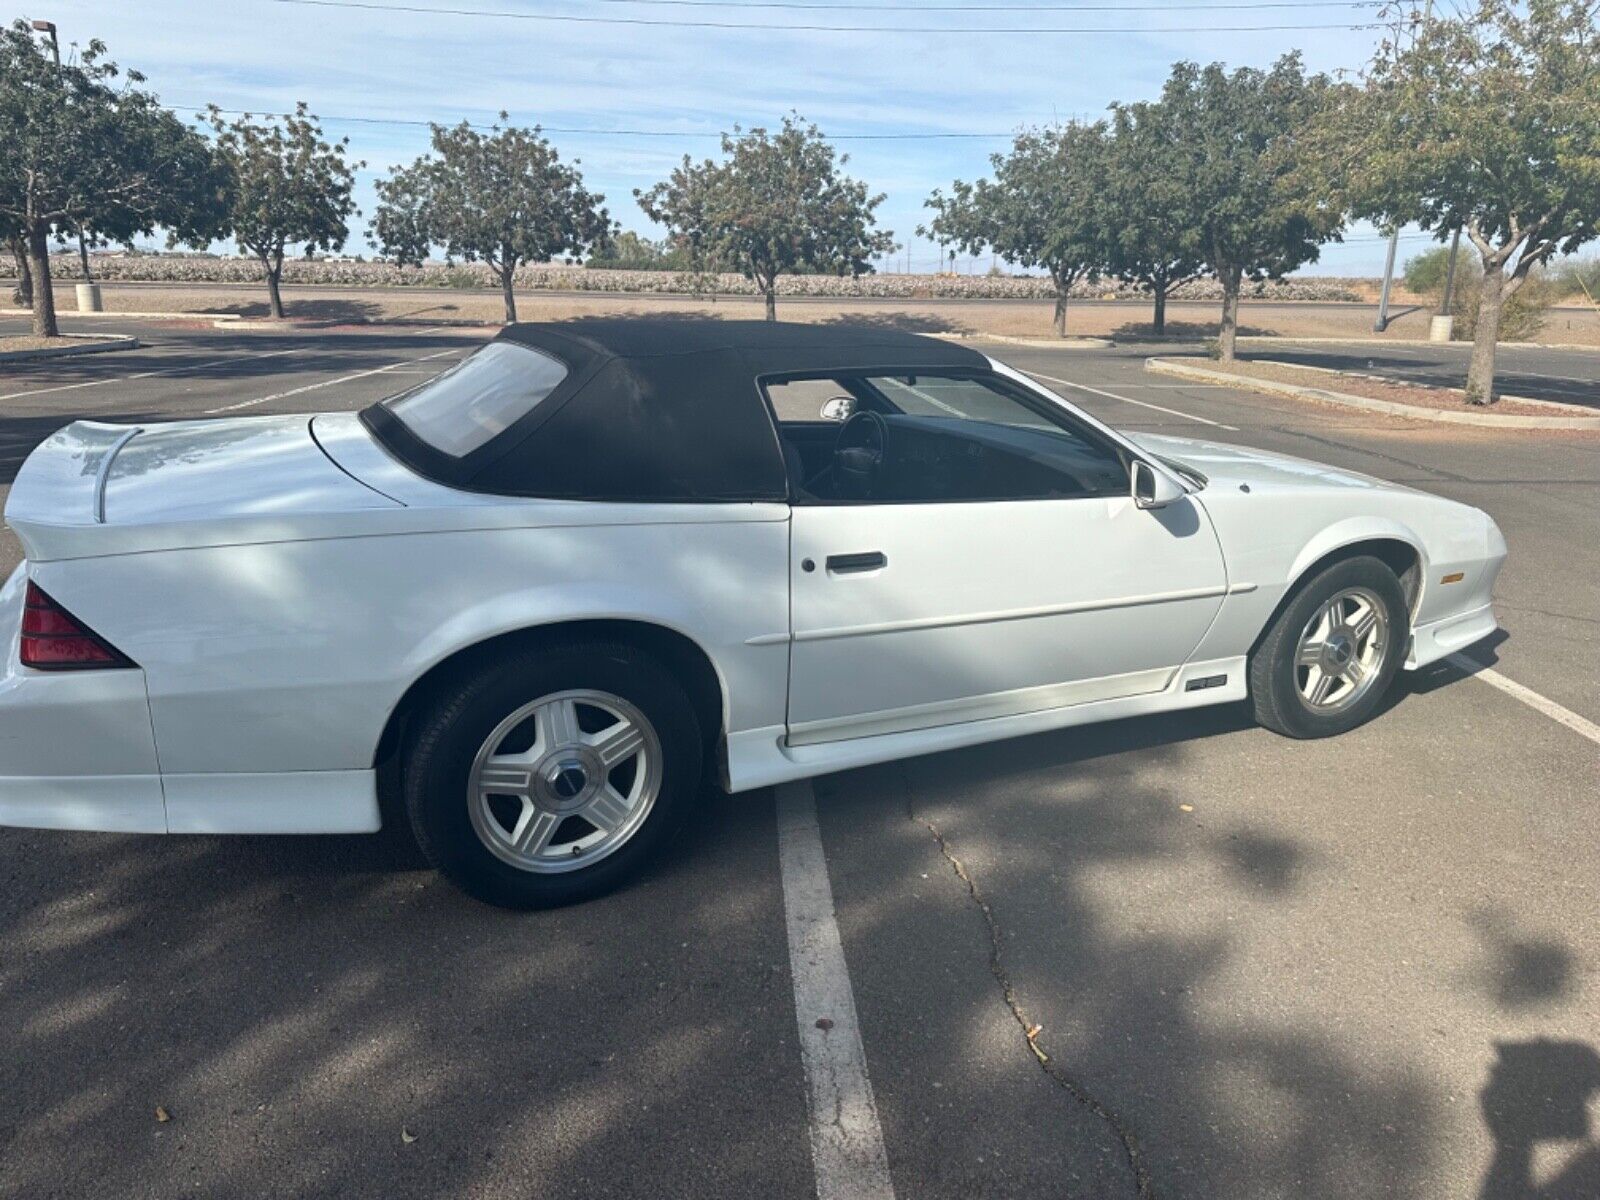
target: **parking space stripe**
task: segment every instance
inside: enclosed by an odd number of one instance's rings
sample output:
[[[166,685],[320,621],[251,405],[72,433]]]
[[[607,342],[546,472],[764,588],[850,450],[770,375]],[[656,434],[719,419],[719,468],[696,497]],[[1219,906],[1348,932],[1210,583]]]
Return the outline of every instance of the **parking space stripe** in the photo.
[[[779,855],[801,1057],[806,1077],[812,1153],[817,1200],[894,1200],[880,1124],[868,1074],[854,1000],[838,928],[811,783],[803,780],[776,789]]]
[[[1448,661],[1463,672],[1476,677],[1600,746],[1600,726],[1575,713],[1556,702],[1506,677],[1462,653],[1448,655]]]
[[[461,347],[453,348],[412,359],[403,360],[383,366],[309,384],[281,392],[204,411],[206,416],[234,411],[295,396],[326,387],[392,371],[398,368],[461,352]]]
[[[236,363],[244,360],[279,356],[296,352],[299,347],[256,353],[245,353],[169,368],[161,368],[125,375],[113,376],[67,384],[50,386],[0,395],[0,401],[70,390],[99,386],[104,384],[175,375],[212,366]]]
[[[1193,422],[1237,432],[1238,428],[1224,423],[1166,407],[1124,396],[1108,391],[1030,371],[1025,373],[1036,379],[1058,384],[1099,396],[1158,411]]]

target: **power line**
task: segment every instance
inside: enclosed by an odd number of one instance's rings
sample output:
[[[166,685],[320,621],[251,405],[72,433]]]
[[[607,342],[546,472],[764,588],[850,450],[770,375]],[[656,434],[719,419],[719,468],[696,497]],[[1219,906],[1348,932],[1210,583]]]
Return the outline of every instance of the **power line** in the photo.
[[[901,13],[979,13],[1089,11],[1184,11],[1315,8],[1380,8],[1385,0],[1255,0],[1237,3],[1214,3],[1209,1],[1193,4],[1090,4],[1068,3],[1018,4],[954,4],[950,5],[816,2],[799,2],[795,0],[593,0],[594,3],[730,9],[734,10],[877,11]]]
[[[1221,32],[1344,31],[1372,30],[1385,27],[1378,22],[1295,25],[1221,25],[1142,27],[982,27],[786,24],[701,20],[676,20],[634,17],[608,17],[524,12],[511,10],[441,7],[406,4],[375,3],[370,0],[259,0],[266,3],[438,16],[479,17],[592,25],[618,25],[765,31],[781,33],[806,32],[855,32],[897,34],[991,35],[1217,33]]]
[[[551,134],[646,137],[655,138],[721,138],[724,131],[551,126],[536,122],[536,126],[542,133]],[[952,139],[959,140],[1010,140],[1016,131],[1003,133],[977,132],[930,132],[841,133],[826,135],[827,141],[879,141]],[[314,114],[319,121],[345,123],[422,127],[438,124],[452,127],[461,122],[441,122],[410,118]],[[250,114],[263,117],[285,117],[291,114],[249,109],[217,109],[228,116]],[[171,104],[169,108],[189,112],[206,112],[210,106]],[[466,122],[473,129],[492,130],[496,125],[477,122]]]

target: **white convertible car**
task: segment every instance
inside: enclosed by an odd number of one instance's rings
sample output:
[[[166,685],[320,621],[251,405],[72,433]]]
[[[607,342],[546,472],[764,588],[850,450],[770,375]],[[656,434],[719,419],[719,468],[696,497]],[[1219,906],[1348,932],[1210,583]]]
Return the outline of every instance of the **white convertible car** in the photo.
[[[76,422],[39,445],[18,474],[5,512],[27,555],[0,595],[0,825],[158,833],[362,832],[398,813],[434,864],[478,898],[526,908],[590,897],[636,871],[693,803],[707,773],[732,791],[1068,725],[1248,700],[1262,725],[1297,738],[1339,734],[1371,715],[1400,668],[1425,665],[1495,630],[1490,591],[1507,549],[1495,522],[1474,508],[1315,463],[1225,445],[1116,432],[1010,368],[965,347],[899,333],[766,323],[603,320],[513,327],[436,379],[360,412],[123,426]]]

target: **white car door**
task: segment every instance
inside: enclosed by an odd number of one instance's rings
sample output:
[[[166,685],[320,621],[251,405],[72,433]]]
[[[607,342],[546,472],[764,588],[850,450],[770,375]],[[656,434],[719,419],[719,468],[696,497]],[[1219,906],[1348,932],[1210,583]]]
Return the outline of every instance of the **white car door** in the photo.
[[[886,470],[899,476],[870,496],[841,496],[815,443],[805,470],[815,494],[796,496],[792,521],[789,741],[805,744],[985,719],[1162,690],[1197,645],[1220,607],[1227,586],[1222,556],[1204,510],[1188,496],[1153,511],[1138,508],[1130,498],[1126,464],[1100,435],[1026,403],[1025,394],[993,394],[994,379],[840,379],[862,409],[888,402]],[[783,404],[774,396],[783,436],[822,442],[817,424],[785,426]],[[1058,456],[1050,439],[1066,439]],[[1044,460],[1030,453],[1045,444]]]

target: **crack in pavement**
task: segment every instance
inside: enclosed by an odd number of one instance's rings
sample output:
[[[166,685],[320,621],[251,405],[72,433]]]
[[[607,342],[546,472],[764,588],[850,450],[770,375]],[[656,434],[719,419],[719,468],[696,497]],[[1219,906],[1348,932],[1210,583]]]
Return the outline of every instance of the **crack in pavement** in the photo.
[[[1038,1040],[1042,1027],[1030,1021],[1022,1007],[1004,961],[1003,942],[998,923],[988,902],[961,860],[952,852],[942,830],[915,811],[909,777],[900,771],[907,817],[926,828],[933,838],[940,852],[981,913],[989,933],[989,970],[1001,989],[1003,999],[1022,1033],[1028,1049],[1045,1075],[1081,1106],[1099,1118],[1119,1140],[1135,1182],[1135,1194],[1138,1200],[1158,1200],[1153,1180],[1145,1164],[1137,1136],[1111,1108],[1092,1094],[1087,1086],[1073,1076],[1061,1062],[1047,1053]]]

